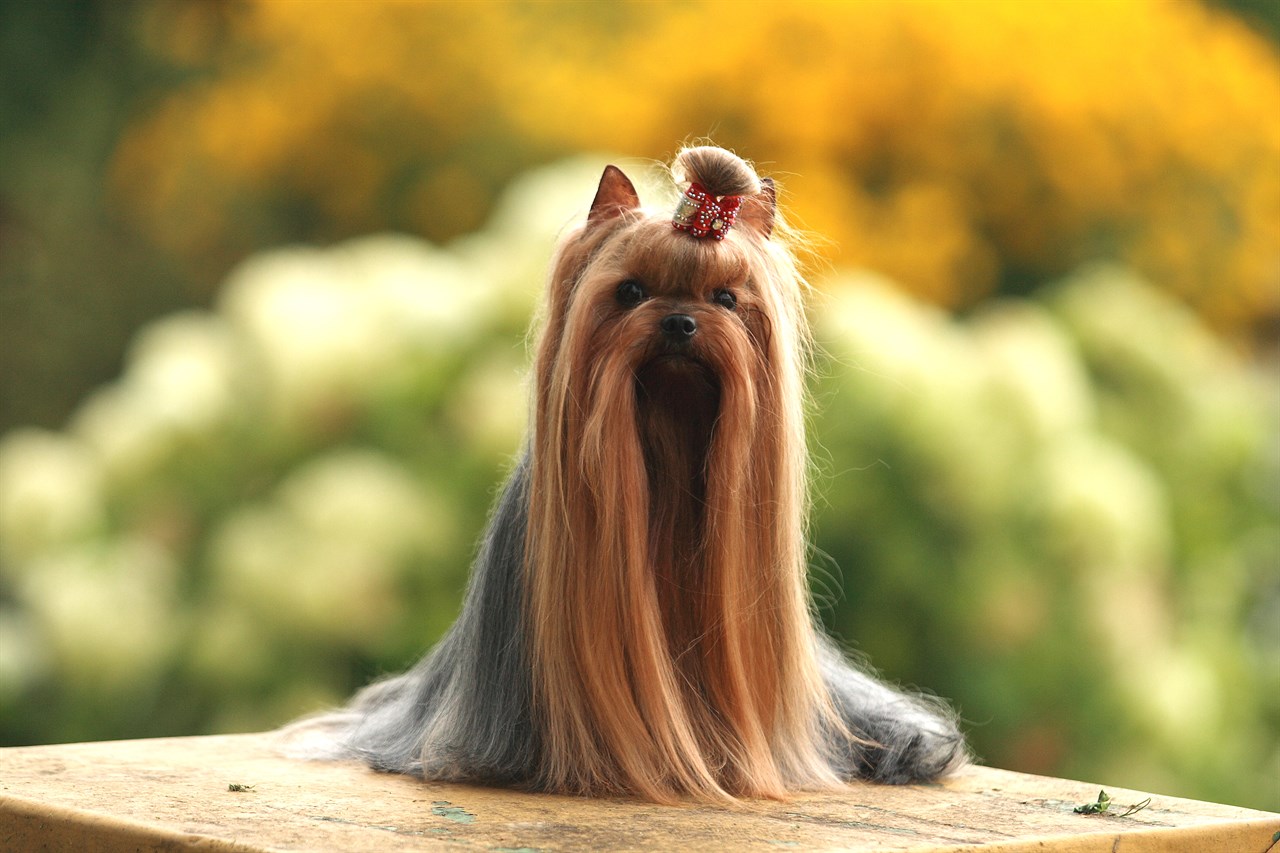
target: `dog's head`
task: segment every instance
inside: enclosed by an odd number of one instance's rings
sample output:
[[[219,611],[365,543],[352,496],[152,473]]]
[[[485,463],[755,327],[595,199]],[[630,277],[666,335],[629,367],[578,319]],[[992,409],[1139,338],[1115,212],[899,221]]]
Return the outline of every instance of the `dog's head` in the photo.
[[[752,441],[758,428],[795,430],[799,423],[760,422],[760,406],[792,408],[798,405],[805,336],[797,273],[787,243],[775,237],[776,207],[773,182],[759,179],[749,165],[724,149],[703,146],[682,150],[674,169],[677,179],[690,185],[677,210],[645,211],[631,182],[616,166],[605,170],[585,224],[563,241],[550,287],[546,327],[539,359],[538,429],[572,433],[586,445],[618,453],[618,437],[600,433],[628,427],[653,445],[649,432],[672,420],[685,421],[687,440],[709,442],[713,423],[720,432],[741,432],[736,441]],[[704,236],[686,224],[697,217],[689,193],[704,198]],[[654,468],[656,448],[649,446],[649,468]]]

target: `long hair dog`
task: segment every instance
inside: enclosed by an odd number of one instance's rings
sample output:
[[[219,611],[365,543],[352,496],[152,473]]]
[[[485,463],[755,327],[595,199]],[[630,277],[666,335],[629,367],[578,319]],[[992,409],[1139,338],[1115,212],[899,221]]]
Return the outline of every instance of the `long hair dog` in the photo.
[[[932,779],[964,762],[963,740],[949,715],[926,701],[897,692],[848,664],[814,625],[806,581],[807,468],[802,399],[807,334],[795,257],[778,225],[774,185],[733,154],[711,146],[681,151],[673,173],[688,186],[674,217],[644,211],[631,181],[615,166],[606,168],[585,223],[564,238],[554,261],[535,364],[532,436],[489,521],[459,619],[441,641],[412,671],[367,687],[346,709],[295,724],[290,734],[311,741],[313,755],[361,757],[378,770],[575,794],[630,794],[661,802],[785,796],[791,791],[832,787],[855,777],[897,783]]]

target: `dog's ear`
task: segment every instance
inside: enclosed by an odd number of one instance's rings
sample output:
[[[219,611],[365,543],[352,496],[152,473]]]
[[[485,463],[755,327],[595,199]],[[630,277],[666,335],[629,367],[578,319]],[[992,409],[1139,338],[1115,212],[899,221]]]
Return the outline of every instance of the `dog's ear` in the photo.
[[[744,196],[736,221],[757,232],[763,237],[768,238],[772,230],[776,212],[776,192],[774,182],[770,177],[761,178],[761,191],[753,196]]]
[[[632,183],[618,167],[609,164],[605,169],[588,216],[588,223],[592,224],[607,221],[627,211],[638,208],[640,204],[638,195]]]

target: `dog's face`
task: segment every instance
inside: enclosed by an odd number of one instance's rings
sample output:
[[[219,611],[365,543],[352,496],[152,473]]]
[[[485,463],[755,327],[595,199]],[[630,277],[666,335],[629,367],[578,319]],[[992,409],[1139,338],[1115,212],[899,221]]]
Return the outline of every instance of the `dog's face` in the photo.
[[[552,284],[547,342],[539,378],[550,404],[542,414],[559,413],[561,429],[577,432],[569,421],[580,421],[582,447],[597,448],[604,454],[620,452],[617,431],[626,425],[640,438],[651,477],[660,459],[707,457],[714,427],[726,439],[736,431],[740,442],[754,435],[762,395],[799,392],[784,375],[793,368],[795,334],[779,333],[779,322],[795,325],[782,278],[774,267],[768,245],[773,213],[773,190],[743,205],[736,229],[723,240],[697,239],[673,228],[669,217],[644,214],[629,182],[618,170],[607,170],[584,228],[570,242]]]
[[[578,282],[569,304],[566,332],[589,365],[582,388],[587,406],[617,402],[615,395],[633,391],[638,412],[655,406],[677,416],[700,419],[719,415],[722,393],[749,397],[767,360],[764,350],[770,327],[766,303],[761,297],[762,284],[754,274],[746,252],[738,243],[698,241],[672,229],[668,222],[648,220],[626,225],[602,245]]]

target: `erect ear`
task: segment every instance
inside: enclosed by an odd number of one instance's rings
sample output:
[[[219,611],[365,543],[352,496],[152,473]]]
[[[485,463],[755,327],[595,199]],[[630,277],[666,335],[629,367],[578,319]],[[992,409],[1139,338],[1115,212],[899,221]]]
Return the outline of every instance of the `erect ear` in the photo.
[[[638,208],[640,204],[638,196],[632,183],[620,169],[609,164],[605,169],[588,216],[588,224],[606,221],[628,211]]]
[[[744,197],[736,220],[767,238],[771,234],[776,212],[776,193],[773,180],[767,177],[761,179],[761,191],[755,195]]]

